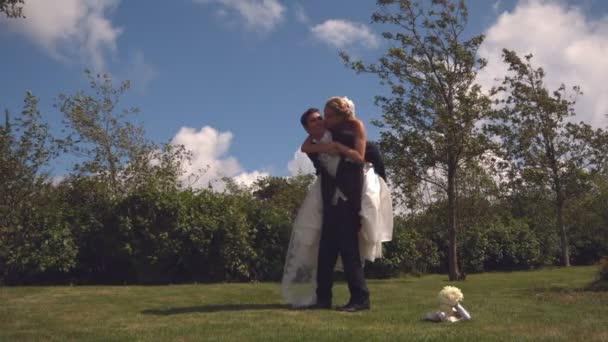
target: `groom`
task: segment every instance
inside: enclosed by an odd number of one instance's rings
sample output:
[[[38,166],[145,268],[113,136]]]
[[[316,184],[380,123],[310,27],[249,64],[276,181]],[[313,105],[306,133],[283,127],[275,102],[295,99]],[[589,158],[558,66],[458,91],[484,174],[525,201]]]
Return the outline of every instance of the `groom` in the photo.
[[[351,312],[370,309],[369,292],[365,282],[359,251],[358,234],[361,224],[359,216],[363,178],[362,166],[346,162],[341,158],[336,178],[332,177],[322,166],[316,154],[308,154],[314,165],[318,175],[320,175],[323,201],[323,224],[319,249],[319,255],[317,279],[317,303],[309,308],[318,309],[331,309],[333,278],[333,270],[338,254],[341,255],[351,297],[348,304],[338,309],[342,311]],[[312,107],[301,116],[301,123],[309,134],[318,140],[322,137],[326,129],[318,109]],[[365,159],[373,164],[374,168],[381,177],[385,179],[384,168],[380,154],[376,146],[367,142]],[[341,199],[336,202],[331,200],[338,189],[341,194],[346,194],[345,199]],[[334,141],[341,143],[348,143],[340,139],[340,130],[332,132]],[[336,152],[340,149],[336,146]]]

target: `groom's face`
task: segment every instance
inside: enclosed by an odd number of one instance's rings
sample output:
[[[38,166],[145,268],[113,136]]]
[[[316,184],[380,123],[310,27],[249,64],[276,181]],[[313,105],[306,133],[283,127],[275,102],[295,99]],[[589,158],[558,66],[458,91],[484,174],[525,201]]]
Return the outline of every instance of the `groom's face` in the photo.
[[[317,112],[314,112],[307,116],[307,123],[306,127],[309,134],[313,135],[317,135],[325,129],[323,121],[321,114]]]

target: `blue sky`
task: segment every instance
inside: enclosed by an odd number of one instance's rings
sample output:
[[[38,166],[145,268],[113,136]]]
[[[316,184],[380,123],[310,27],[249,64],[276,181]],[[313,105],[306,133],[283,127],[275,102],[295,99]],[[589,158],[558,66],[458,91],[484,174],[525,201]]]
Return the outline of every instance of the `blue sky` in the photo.
[[[344,66],[337,55],[341,48],[366,61],[375,61],[387,48],[380,35],[382,27],[370,23],[371,14],[376,8],[375,1],[322,0],[179,0],[175,1],[77,0],[25,0],[27,20],[0,19],[0,42],[3,48],[0,58],[0,108],[16,112],[20,110],[25,90],[30,90],[39,97],[44,115],[55,128],[60,128],[61,115],[51,105],[60,92],[70,93],[87,87],[82,71],[86,67],[110,72],[116,80],[131,79],[134,85],[122,102],[126,106],[138,106],[142,111],[136,118],[144,124],[148,137],[158,142],[171,141],[184,144],[195,152],[194,168],[211,165],[204,182],[227,176],[247,181],[263,174],[283,176],[308,167],[301,155],[294,155],[305,136],[298,122],[300,113],[310,106],[322,107],[327,97],[344,94],[356,102],[357,116],[367,125],[369,138],[378,138],[378,130],[369,122],[382,114],[373,104],[373,97],[385,91],[373,76],[356,74]],[[607,87],[601,75],[608,75],[608,3],[599,0],[561,1],[521,0],[470,0],[470,33],[486,33],[488,37],[480,53],[492,61],[480,78],[480,84],[489,85],[505,71],[499,61],[500,48],[509,47],[523,53],[534,52],[538,63],[547,69],[550,84],[580,84],[585,95],[579,102],[579,117],[597,127],[606,127],[608,110]],[[58,162],[54,171],[58,176],[66,171]]]

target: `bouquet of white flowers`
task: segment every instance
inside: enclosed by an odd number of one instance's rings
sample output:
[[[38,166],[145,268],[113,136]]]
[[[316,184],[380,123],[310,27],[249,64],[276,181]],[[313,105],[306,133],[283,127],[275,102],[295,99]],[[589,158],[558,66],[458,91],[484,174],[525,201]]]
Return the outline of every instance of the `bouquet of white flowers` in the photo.
[[[439,311],[431,312],[425,314],[424,319],[436,322],[456,322],[462,320],[470,320],[471,316],[460,303],[464,297],[461,290],[459,288],[452,286],[446,286],[438,293]]]

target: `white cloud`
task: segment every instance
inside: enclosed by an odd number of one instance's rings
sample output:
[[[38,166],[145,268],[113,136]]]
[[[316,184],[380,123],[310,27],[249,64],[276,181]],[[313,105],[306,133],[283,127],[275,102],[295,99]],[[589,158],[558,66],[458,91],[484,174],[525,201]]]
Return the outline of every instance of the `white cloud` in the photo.
[[[252,185],[254,182],[260,178],[269,176],[269,174],[265,172],[255,171],[249,173],[247,172],[243,172],[232,178],[237,184],[243,185],[248,187]]]
[[[187,178],[197,174],[201,177],[195,177],[196,181],[192,186],[196,188],[200,188],[207,187],[210,183],[214,189],[221,190],[224,188],[223,177],[231,178],[238,183],[249,185],[254,182],[257,178],[267,176],[267,173],[258,171],[250,172],[245,172],[236,158],[228,155],[228,153],[233,136],[231,132],[220,132],[210,126],[206,126],[197,131],[196,129],[188,127],[182,127],[172,140],[172,144],[177,145],[184,145],[186,149],[192,153],[192,159],[191,164],[184,166],[185,172],[184,179],[187,183]]]
[[[377,48],[379,45],[379,38],[373,33],[369,27],[363,24],[344,20],[333,20],[328,20],[311,28],[311,32],[315,38],[333,47],[341,49],[356,45],[361,45],[368,48]]]
[[[248,29],[263,32],[267,32],[271,31],[279,24],[283,21],[286,8],[277,0],[194,0],[194,2],[202,4],[216,4],[222,6],[219,13],[225,16],[229,13],[233,12],[239,15]]]
[[[489,60],[488,67],[479,74],[479,82],[488,88],[497,84],[496,78],[506,74],[507,69],[501,59],[501,48],[513,49],[521,56],[530,53],[534,55],[532,61],[535,66],[543,68],[546,72],[546,82],[551,90],[556,90],[562,82],[569,88],[575,85],[580,85],[584,95],[578,98],[576,107],[577,115],[575,121],[584,121],[596,127],[605,127],[608,121],[606,114],[608,114],[608,84],[605,79],[608,70],[608,16],[598,19],[593,19],[586,16],[580,8],[568,6],[561,2],[537,0],[520,1],[513,11],[504,13],[498,17],[496,23],[487,30],[485,41],[478,53]]]
[[[494,11],[494,12],[498,12],[500,10],[502,2],[502,0],[497,0],[493,3],[492,7]]]
[[[128,67],[126,73],[126,78],[132,82],[133,88],[141,93],[145,93],[148,86],[152,81],[158,77],[158,72],[155,66],[145,61],[144,55],[141,50],[135,50],[131,55],[129,60]]]
[[[92,66],[97,70],[104,70],[106,55],[117,53],[117,40],[123,29],[114,26],[107,15],[118,6],[120,0],[27,0],[22,11],[26,19],[16,19],[4,20],[11,30],[23,35],[45,50],[54,58],[68,63],[76,59],[83,64]]]
[[[62,182],[68,178],[70,176],[67,174],[63,174],[61,175],[56,175],[51,177],[50,179],[50,183],[55,186],[59,185]]]
[[[305,174],[314,173],[315,171],[314,167],[312,163],[306,154],[302,152],[298,149],[294,154],[294,156],[292,160],[288,162],[288,170],[292,176],[302,175]]]
[[[311,21],[310,20],[304,8],[300,3],[296,3],[294,6],[294,10],[296,21],[302,24],[307,24]]]

